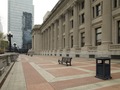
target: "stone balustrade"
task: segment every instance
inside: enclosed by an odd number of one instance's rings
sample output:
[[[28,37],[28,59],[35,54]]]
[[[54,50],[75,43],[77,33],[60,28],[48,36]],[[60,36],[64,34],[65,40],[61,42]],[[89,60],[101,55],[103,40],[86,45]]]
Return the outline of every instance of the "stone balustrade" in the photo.
[[[16,61],[19,55],[20,54],[14,53],[8,53],[4,54],[0,54],[0,77],[4,72],[5,69],[8,65],[9,67],[11,63]]]

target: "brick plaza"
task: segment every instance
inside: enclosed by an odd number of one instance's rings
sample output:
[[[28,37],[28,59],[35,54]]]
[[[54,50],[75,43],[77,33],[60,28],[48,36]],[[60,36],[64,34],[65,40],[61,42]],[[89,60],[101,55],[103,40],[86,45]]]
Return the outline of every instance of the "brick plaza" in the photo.
[[[30,56],[24,55],[20,55],[17,61],[14,65],[12,69],[2,87],[1,90],[120,90],[120,60],[111,60],[111,73],[112,79],[108,80],[103,80],[95,77],[96,73],[96,63],[95,59],[81,58],[73,58],[72,61],[72,66],[69,66],[58,64],[58,59],[61,59],[61,57],[49,56],[38,56],[36,55],[32,57]]]

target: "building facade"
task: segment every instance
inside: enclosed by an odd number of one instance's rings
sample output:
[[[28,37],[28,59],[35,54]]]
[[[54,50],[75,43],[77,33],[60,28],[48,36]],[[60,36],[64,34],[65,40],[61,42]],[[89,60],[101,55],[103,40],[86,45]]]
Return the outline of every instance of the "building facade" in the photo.
[[[37,54],[43,55],[58,56],[63,56],[82,57],[88,57],[93,58],[97,56],[110,56],[113,58],[120,58],[120,0],[59,0],[59,1],[52,10],[46,21],[44,21],[40,28],[33,29],[32,34],[32,38],[33,42],[32,43],[32,47],[36,55]]]
[[[34,20],[34,11],[33,0],[8,0],[8,31],[12,31],[11,32],[13,35],[12,42],[12,46],[13,46],[15,42],[19,48],[22,49],[27,49],[31,48],[31,39],[32,41],[31,33]]]

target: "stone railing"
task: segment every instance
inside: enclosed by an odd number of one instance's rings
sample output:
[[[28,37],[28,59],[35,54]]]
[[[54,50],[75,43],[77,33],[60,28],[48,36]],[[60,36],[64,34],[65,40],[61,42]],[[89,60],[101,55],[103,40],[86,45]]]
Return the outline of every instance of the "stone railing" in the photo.
[[[109,50],[120,50],[120,44],[112,44],[110,45],[109,46]]]
[[[97,46],[89,46],[88,49],[88,51],[97,51]]]
[[[0,54],[0,77],[4,72],[5,69],[8,65],[9,67],[11,63],[16,61],[19,55],[20,54],[14,53],[8,53],[4,54]]]

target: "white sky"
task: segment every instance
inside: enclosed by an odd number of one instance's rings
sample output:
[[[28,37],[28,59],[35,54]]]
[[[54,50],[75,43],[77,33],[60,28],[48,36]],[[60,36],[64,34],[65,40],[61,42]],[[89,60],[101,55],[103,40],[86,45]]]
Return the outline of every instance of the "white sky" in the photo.
[[[33,0],[34,8],[34,24],[41,24],[43,21],[43,17],[46,13],[47,11],[51,11],[52,9],[59,0]],[[0,15],[3,27],[3,31],[6,35],[7,31],[7,3],[8,5],[7,1],[9,0],[0,0]]]

